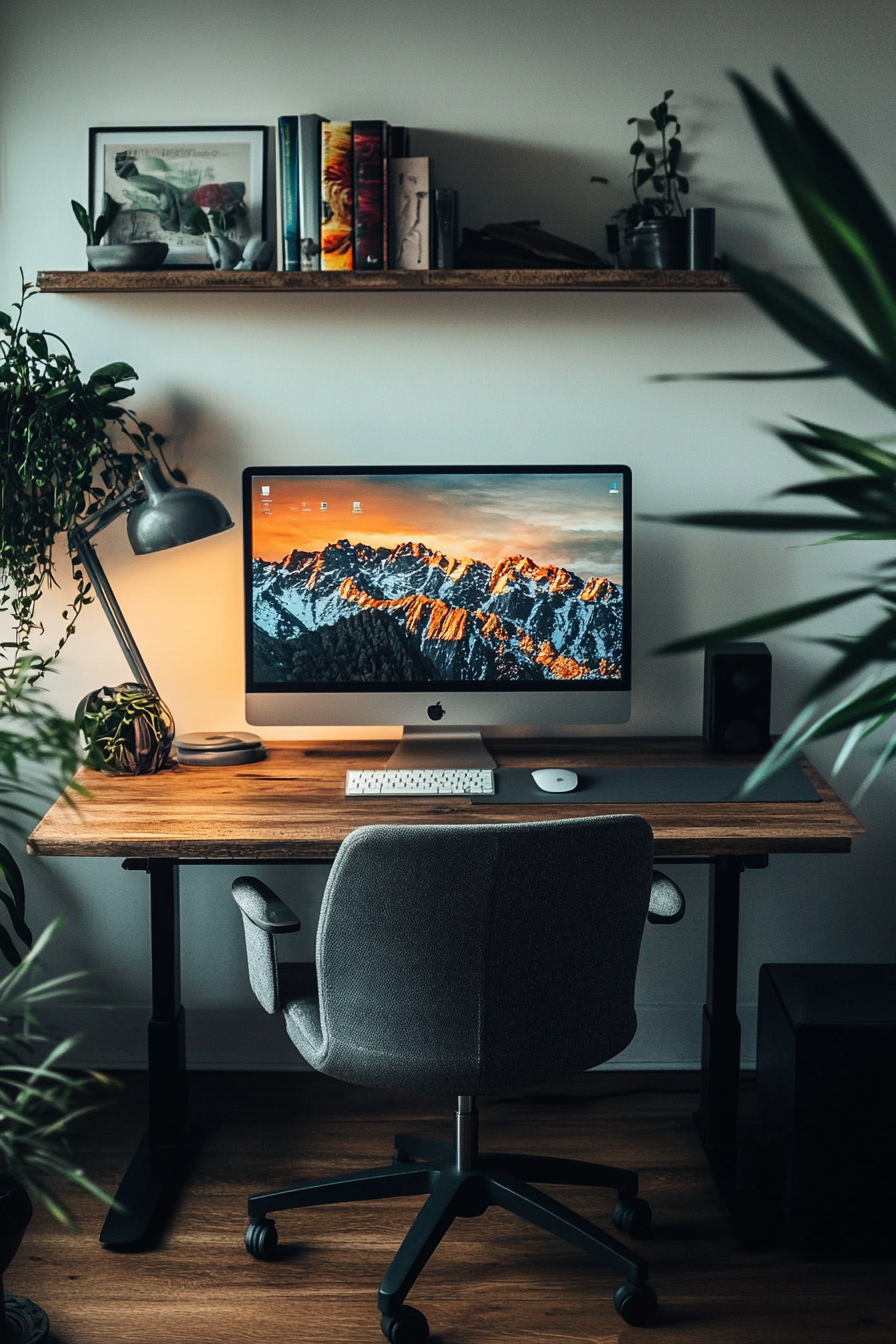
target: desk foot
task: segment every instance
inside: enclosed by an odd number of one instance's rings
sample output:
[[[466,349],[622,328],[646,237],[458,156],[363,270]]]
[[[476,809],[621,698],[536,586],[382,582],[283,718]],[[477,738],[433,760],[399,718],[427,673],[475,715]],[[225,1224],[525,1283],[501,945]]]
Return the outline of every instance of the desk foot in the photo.
[[[173,1206],[180,1192],[188,1164],[186,1151],[183,1145],[173,1146],[150,1145],[149,1133],[144,1133],[116,1194],[116,1200],[123,1207],[110,1209],[99,1237],[101,1245],[118,1250],[146,1250],[158,1244],[165,1229]]]

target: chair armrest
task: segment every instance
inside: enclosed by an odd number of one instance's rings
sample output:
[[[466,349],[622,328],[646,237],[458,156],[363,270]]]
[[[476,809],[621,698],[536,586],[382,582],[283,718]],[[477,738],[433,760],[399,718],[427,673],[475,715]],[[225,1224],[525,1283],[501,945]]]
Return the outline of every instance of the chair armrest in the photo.
[[[651,892],[647,918],[647,922],[655,924],[673,924],[682,919],[685,913],[685,900],[683,892],[673,880],[658,870],[653,870]]]
[[[301,919],[268,887],[258,879],[242,877],[234,881],[231,888],[232,894],[243,915],[261,930],[272,935],[298,931],[301,927]]]

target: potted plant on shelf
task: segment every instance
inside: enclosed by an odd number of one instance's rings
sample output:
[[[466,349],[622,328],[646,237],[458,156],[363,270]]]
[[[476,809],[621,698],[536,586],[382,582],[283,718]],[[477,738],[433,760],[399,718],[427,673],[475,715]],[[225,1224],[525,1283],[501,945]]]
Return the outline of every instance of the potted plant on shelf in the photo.
[[[742,77],[734,77],[762,143],[822,262],[852,311],[854,328],[782,279],[735,260],[730,263],[734,280],[772,320],[820,361],[815,367],[785,372],[711,374],[704,377],[739,380],[845,378],[891,411],[896,411],[896,225],[848,154],[781,71],[775,80],[786,109],[785,115]],[[893,722],[896,710],[896,557],[875,564],[859,584],[673,643],[662,652],[680,652],[720,640],[737,640],[780,629],[870,598],[876,600],[877,612],[863,635],[826,639],[836,659],[805,695],[801,710],[749,782],[755,786],[812,741],[847,731],[835,768],[842,765],[859,742]],[[896,541],[896,455],[882,445],[893,434],[865,437],[807,420],[797,420],[793,428],[776,430],[777,438],[822,475],[779,492],[782,496],[834,505],[839,512],[724,511],[682,515],[670,521],[722,528],[828,534],[828,542]],[[895,733],[883,741],[860,792],[864,791],[896,754]]]
[[[636,126],[636,137],[629,150],[635,161],[630,176],[635,199],[631,204],[616,211],[613,217],[624,220],[625,261],[632,269],[684,269],[686,257],[685,214],[680,198],[689,192],[689,180],[678,170],[683,147],[680,138],[681,124],[676,113],[670,112],[669,103],[675,91],[665,90],[662,100],[649,111],[650,129],[642,133],[641,128],[646,119],[631,116],[626,124]],[[590,181],[607,184],[608,178],[593,175]],[[659,143],[646,143],[644,137],[659,136]]]

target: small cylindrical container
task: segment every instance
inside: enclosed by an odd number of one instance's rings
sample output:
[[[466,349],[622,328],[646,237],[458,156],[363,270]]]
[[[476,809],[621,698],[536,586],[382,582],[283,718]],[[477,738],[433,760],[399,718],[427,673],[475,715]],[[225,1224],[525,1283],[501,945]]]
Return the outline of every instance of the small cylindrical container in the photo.
[[[689,270],[713,270],[715,251],[715,208],[688,208],[687,213],[687,265]]]

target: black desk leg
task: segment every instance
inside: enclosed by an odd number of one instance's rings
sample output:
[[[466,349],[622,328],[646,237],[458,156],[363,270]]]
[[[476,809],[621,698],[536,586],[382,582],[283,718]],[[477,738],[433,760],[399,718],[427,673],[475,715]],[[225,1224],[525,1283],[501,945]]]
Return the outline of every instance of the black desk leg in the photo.
[[[116,1196],[123,1210],[110,1210],[99,1238],[104,1246],[124,1248],[137,1245],[156,1234],[179,1187],[182,1174],[187,1116],[187,1097],[184,1020],[180,980],[179,870],[177,860],[151,860],[138,864],[149,873],[150,896],[152,979],[152,1016],[148,1026],[148,1128],[129,1165]]]
[[[740,875],[744,868],[744,861],[735,855],[714,858],[710,871],[710,889],[707,957],[707,1000],[703,1010],[701,1097],[696,1123],[714,1175],[720,1184],[725,1184],[733,1175],[736,1151],[740,1052],[740,1026],[737,1014],[737,989]]]

